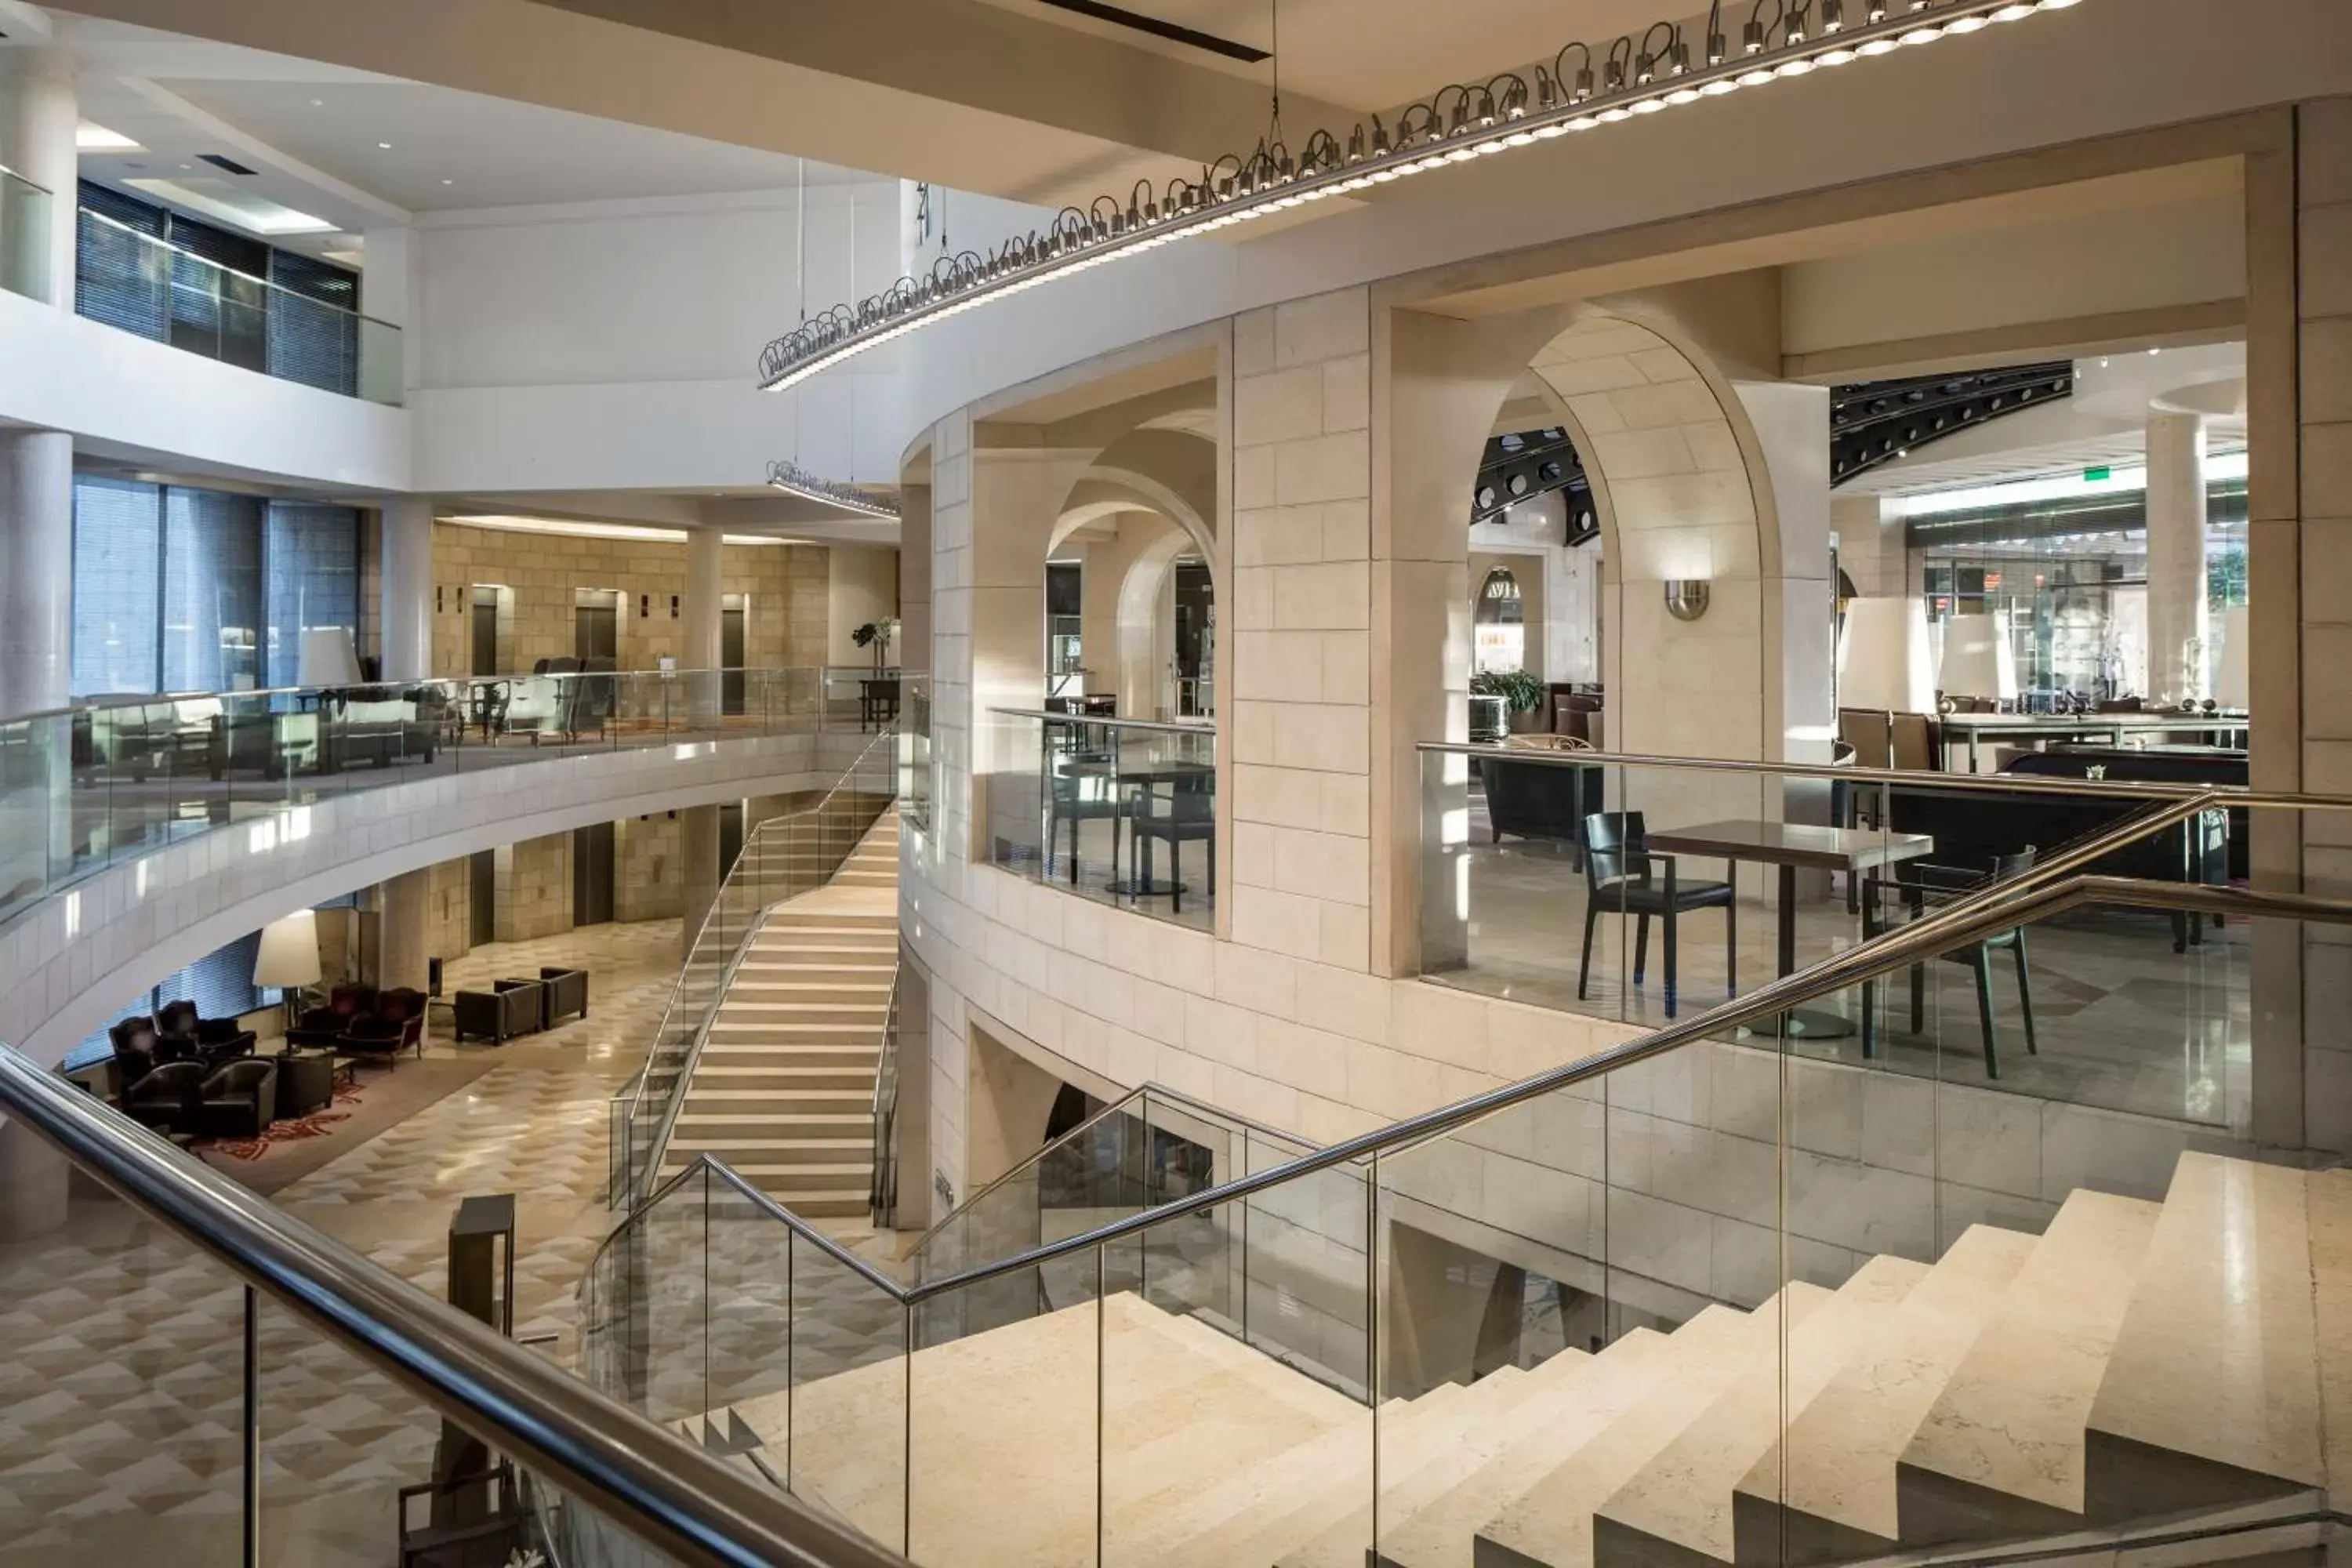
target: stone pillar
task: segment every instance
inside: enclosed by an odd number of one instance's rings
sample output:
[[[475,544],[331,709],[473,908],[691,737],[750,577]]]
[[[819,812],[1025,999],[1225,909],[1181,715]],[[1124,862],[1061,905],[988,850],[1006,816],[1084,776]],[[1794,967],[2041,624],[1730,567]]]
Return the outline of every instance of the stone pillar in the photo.
[[[682,890],[681,958],[690,958],[700,928],[716,902],[724,870],[719,865],[719,808],[716,806],[689,807],[679,813]]]
[[[387,502],[381,512],[382,567],[381,575],[382,676],[387,681],[419,681],[431,676],[433,620],[432,547],[433,507],[430,497],[403,496]]]
[[[72,555],[72,441],[62,431],[0,431],[0,716],[62,707],[68,695]]]
[[[2204,647],[2208,635],[2206,550],[2208,524],[2205,425],[2200,415],[2152,410],[2147,424],[2147,502],[2148,583],[2149,697],[2169,700],[2203,695],[2206,685]]]
[[[720,662],[723,586],[722,569],[723,535],[717,530],[697,529],[688,532],[687,574],[682,609],[683,632],[679,665],[683,669],[716,669]]]
[[[425,989],[428,979],[431,940],[431,874],[429,868],[397,876],[380,885],[380,972],[376,981],[381,986]]]
[[[45,298],[69,311],[75,300],[76,210],[78,100],[75,60],[64,51],[38,48],[0,48],[0,163],[51,194],[47,236],[47,262]]]
[[[69,1163],[64,1156],[23,1124],[0,1121],[0,1240],[12,1240],[38,1235],[62,1227],[67,1218],[69,1194]]]

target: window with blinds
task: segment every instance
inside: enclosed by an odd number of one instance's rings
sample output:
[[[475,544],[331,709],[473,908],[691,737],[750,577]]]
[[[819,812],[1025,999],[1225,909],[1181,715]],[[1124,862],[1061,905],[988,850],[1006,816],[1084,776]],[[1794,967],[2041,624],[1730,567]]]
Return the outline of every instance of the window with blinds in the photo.
[[[269,260],[271,280],[278,286],[269,301],[268,371],[269,374],[349,395],[358,395],[360,340],[358,275],[347,269],[290,252],[272,250]]]
[[[217,950],[125,1004],[66,1055],[60,1066],[68,1072],[96,1065],[111,1058],[110,1026],[127,1017],[154,1014],[167,1003],[184,998],[195,1002],[200,1016],[209,1019],[231,1017],[276,1003],[282,994],[253,985],[252,977],[259,952],[260,933],[257,931]]]
[[[263,581],[263,502],[256,498],[173,486],[165,491],[162,654],[163,689],[171,691],[247,689],[260,684]]]
[[[161,674],[163,543],[163,490],[159,486],[79,474],[74,481],[71,689],[75,697],[156,692]]]
[[[79,314],[116,329],[160,342],[167,339],[171,275],[169,253],[162,243],[166,222],[163,210],[84,180],[79,189],[76,309]]]
[[[279,687],[298,685],[302,631],[337,626],[351,631],[356,643],[360,619],[361,563],[360,513],[354,508],[277,501],[267,508],[268,621],[264,685]]]

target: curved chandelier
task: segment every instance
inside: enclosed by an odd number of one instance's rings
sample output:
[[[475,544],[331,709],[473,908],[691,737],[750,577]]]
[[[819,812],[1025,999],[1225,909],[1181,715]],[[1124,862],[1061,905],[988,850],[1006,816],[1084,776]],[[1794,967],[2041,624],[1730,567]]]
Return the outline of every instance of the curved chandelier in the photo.
[[[1092,267],[1330,196],[1346,195],[1444,166],[1926,44],[2074,5],[2080,0],[1756,0],[1735,53],[1721,27],[1722,0],[1714,0],[1701,58],[1696,58],[1682,24],[1659,22],[1639,36],[1621,36],[1598,57],[1581,41],[1569,43],[1529,81],[1518,72],[1500,74],[1484,84],[1452,84],[1401,112],[1392,128],[1376,115],[1354,126],[1345,141],[1317,130],[1296,159],[1279,139],[1207,166],[1197,182],[1173,179],[1161,191],[1139,181],[1126,199],[1099,195],[1085,209],[1064,207],[1046,229],[1011,238],[992,252],[942,255],[925,278],[902,277],[887,290],[853,306],[839,304],[765,346],[759,362],[761,389],[782,390],[871,348],[964,310]]]
[[[901,518],[901,510],[897,504],[877,500],[851,487],[814,477],[790,460],[777,459],[769,464],[767,484],[781,491],[874,519],[896,521]]]

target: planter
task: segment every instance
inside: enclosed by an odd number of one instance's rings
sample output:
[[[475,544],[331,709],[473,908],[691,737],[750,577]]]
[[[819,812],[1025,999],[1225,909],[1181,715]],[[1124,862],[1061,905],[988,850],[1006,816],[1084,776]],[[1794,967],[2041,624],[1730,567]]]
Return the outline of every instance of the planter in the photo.
[[[1549,729],[1546,711],[1542,705],[1530,709],[1511,710],[1507,716],[1508,731],[1513,735],[1546,732]]]
[[[1472,743],[1492,743],[1501,741],[1510,731],[1506,701],[1502,697],[1472,694],[1467,697],[1469,720],[1468,735]]]

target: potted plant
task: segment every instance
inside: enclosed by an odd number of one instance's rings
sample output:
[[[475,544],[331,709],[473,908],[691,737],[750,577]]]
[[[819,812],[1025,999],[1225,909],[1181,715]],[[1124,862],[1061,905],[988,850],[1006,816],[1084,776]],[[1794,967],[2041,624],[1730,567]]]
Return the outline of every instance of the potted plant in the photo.
[[[852,632],[852,640],[859,648],[871,648],[875,670],[877,675],[886,668],[889,645],[900,625],[897,617],[886,617],[861,625]]]
[[[1526,732],[1540,727],[1537,716],[1548,690],[1542,680],[1525,669],[1481,671],[1472,678],[1474,736],[1477,727],[1478,698],[1498,699],[1506,713],[1502,729],[1509,732]]]

